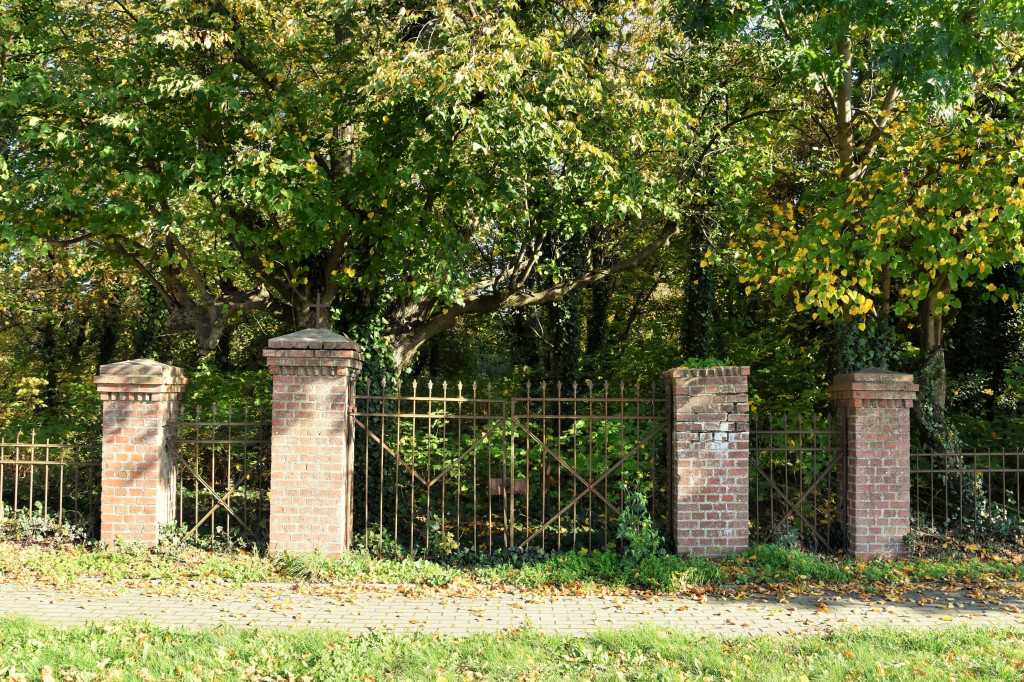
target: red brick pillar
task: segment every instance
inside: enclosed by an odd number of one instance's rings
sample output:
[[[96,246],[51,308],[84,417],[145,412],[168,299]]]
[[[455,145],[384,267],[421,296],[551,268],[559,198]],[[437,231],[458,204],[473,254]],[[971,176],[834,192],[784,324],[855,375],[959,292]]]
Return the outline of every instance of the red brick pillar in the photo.
[[[749,540],[749,408],[747,386],[748,367],[716,367],[700,369],[674,369],[665,374],[672,413],[669,443],[669,531],[673,536],[677,553],[710,556],[733,554],[747,549]]]
[[[187,381],[181,369],[149,360],[134,360],[101,366],[95,381],[103,407],[102,477],[100,539],[109,543],[117,539],[152,545],[158,542],[160,526],[173,522],[176,473],[176,467],[167,445],[169,433],[168,424],[177,416],[179,401]]]
[[[846,517],[849,554],[859,558],[885,558],[902,555],[905,550],[903,539],[910,529],[910,413],[918,388],[911,375],[876,369],[866,369],[854,373],[837,376],[833,381],[831,392],[841,429],[845,430],[847,451],[845,470],[840,472],[845,479],[846,495]]]
[[[271,551],[311,552],[318,549],[328,556],[337,556],[350,547],[352,533],[352,486],[354,459],[351,438],[351,421],[355,384],[363,359],[360,345],[345,337],[322,329],[308,329],[272,339],[264,352],[273,378],[273,410],[269,545]]]

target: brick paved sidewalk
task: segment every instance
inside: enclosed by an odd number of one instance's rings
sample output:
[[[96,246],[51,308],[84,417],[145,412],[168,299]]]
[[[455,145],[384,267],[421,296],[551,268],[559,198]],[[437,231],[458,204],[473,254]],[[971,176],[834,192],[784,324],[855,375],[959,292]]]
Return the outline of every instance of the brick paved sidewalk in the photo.
[[[964,593],[924,592],[903,595],[901,602],[835,596],[817,597],[727,599],[712,597],[702,603],[686,597],[525,597],[503,593],[486,598],[444,597],[418,598],[369,592],[338,597],[242,591],[217,598],[154,595],[135,590],[123,590],[115,594],[76,593],[4,584],[0,586],[0,615],[30,617],[45,624],[71,626],[130,617],[169,627],[214,627],[220,625],[251,627],[323,627],[359,632],[380,630],[404,633],[423,631],[456,635],[520,628],[530,625],[542,631],[581,634],[598,630],[646,624],[725,635],[822,633],[837,628],[876,625],[928,628],[959,624],[1024,627],[1024,597],[979,600]]]

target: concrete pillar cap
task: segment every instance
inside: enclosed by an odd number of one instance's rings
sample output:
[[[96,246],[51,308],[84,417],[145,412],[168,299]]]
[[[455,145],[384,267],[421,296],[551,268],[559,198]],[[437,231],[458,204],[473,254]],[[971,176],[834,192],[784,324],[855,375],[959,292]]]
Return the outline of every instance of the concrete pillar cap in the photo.
[[[871,367],[840,375],[835,376],[832,383],[832,389],[837,390],[854,388],[861,391],[868,391],[875,390],[882,391],[903,390],[915,392],[920,388],[914,383],[914,378],[912,374],[896,372],[875,367]]]
[[[137,359],[115,363],[100,366],[98,375],[94,376],[94,383],[102,385],[170,386],[184,385],[186,381],[184,371],[180,368],[155,361],[151,359]]]
[[[271,339],[268,343],[268,348],[278,350],[361,350],[361,346],[356,342],[346,336],[324,329],[312,328],[298,331]]]

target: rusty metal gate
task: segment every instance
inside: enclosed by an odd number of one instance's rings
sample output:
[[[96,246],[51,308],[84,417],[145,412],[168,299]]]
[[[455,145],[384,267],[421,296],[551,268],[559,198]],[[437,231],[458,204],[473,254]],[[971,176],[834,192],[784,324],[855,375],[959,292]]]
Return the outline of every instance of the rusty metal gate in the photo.
[[[361,382],[356,397],[354,427],[357,492],[354,500],[355,530],[359,542],[379,553],[402,555],[449,555],[465,550],[490,553],[502,549],[534,547],[549,551],[579,548],[603,548],[618,541],[618,520],[629,488],[649,488],[650,510],[655,521],[663,524],[666,511],[666,400],[655,385],[528,383],[518,391],[492,385],[415,381],[387,385]]]
[[[750,496],[751,541],[758,543],[778,543],[820,552],[836,553],[846,549],[845,468],[847,450],[843,430],[835,420],[827,417],[799,415],[795,417],[757,416],[751,420],[750,441]]]
[[[197,408],[193,414],[182,413],[177,420],[169,424],[169,446],[176,465],[175,509],[174,518],[179,529],[189,541],[201,543],[263,544],[267,541],[269,526],[270,450],[271,421],[265,419],[262,409]]]

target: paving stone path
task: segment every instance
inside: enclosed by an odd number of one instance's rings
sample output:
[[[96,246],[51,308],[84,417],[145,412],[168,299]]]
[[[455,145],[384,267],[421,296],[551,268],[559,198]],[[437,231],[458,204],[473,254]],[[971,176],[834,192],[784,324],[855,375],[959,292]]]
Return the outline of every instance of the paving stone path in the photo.
[[[731,636],[753,634],[803,634],[827,632],[834,629],[884,625],[927,629],[963,623],[981,627],[1015,627],[1024,630],[1024,597],[1000,597],[978,593],[927,591],[903,594],[900,601],[840,596],[776,598],[768,597],[733,599],[709,597],[703,602],[691,597],[598,596],[550,597],[498,594],[486,598],[452,597],[412,597],[370,592],[331,596],[238,590],[213,598],[156,595],[133,589],[106,593],[69,592],[0,583],[0,616],[26,616],[44,624],[71,626],[131,617],[170,627],[214,627],[222,625],[249,627],[320,627],[351,631],[433,632],[455,635],[533,627],[544,632],[577,634],[643,624]]]

